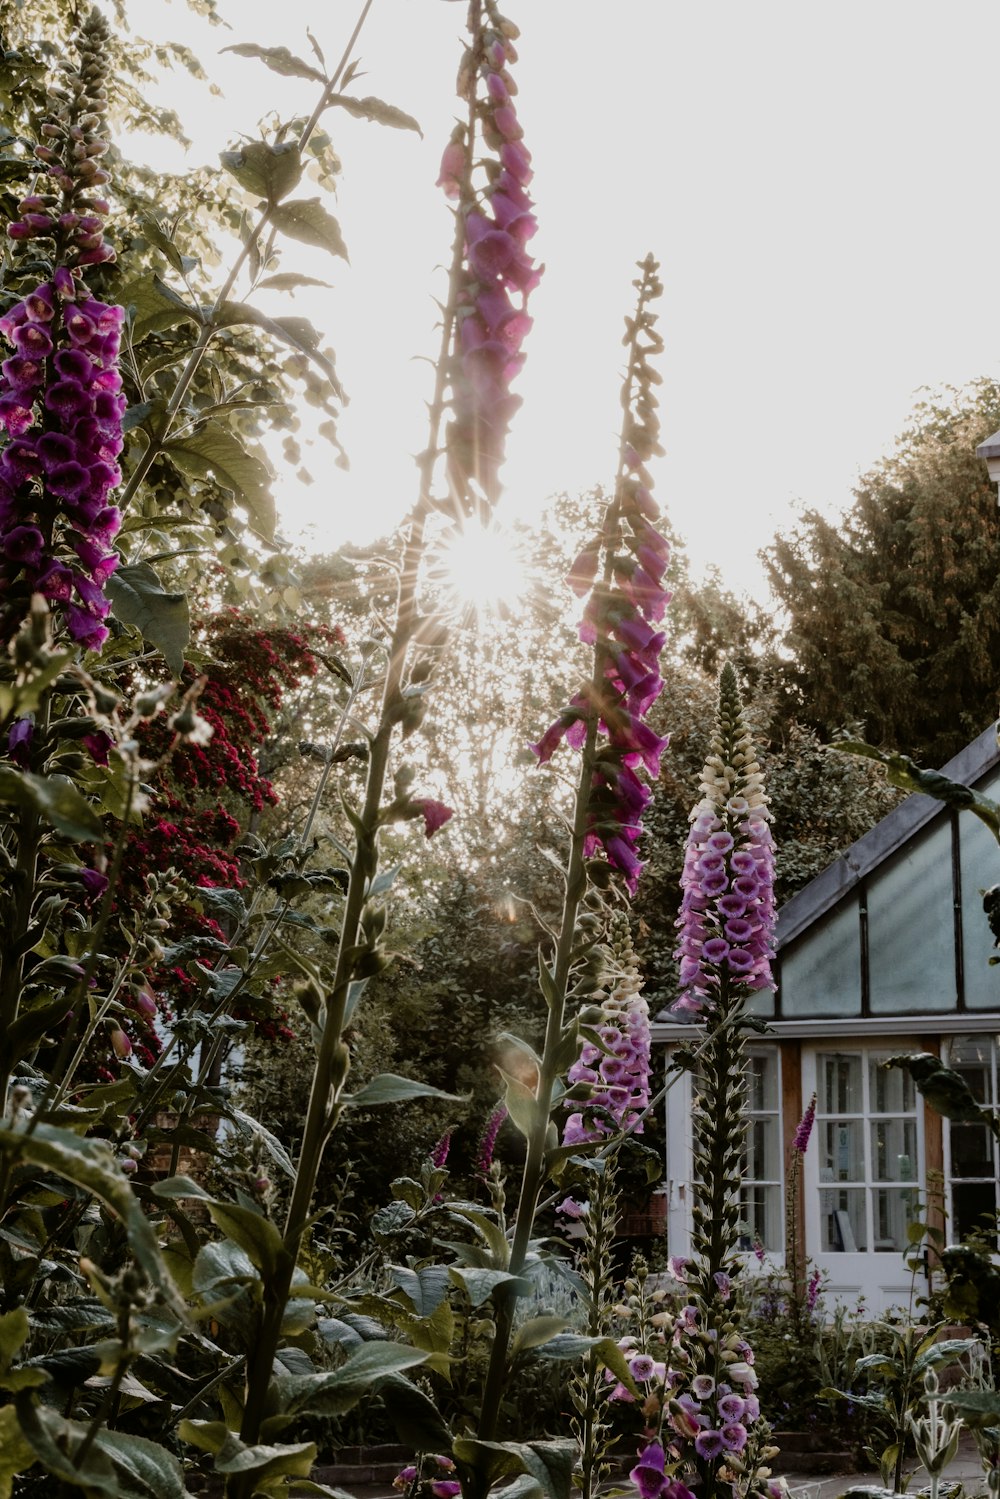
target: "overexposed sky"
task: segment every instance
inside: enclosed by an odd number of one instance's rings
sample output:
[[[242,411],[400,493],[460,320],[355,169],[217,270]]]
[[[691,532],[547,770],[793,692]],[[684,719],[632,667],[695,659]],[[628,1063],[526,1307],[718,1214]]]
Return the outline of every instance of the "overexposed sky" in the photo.
[[[505,473],[507,513],[528,513],[557,489],[579,490],[610,478],[616,456],[622,320],[632,301],[633,263],[650,250],[662,263],[662,416],[667,457],[655,464],[656,494],[684,539],[696,571],[714,560],[733,588],[762,593],[757,553],[801,500],[832,512],[848,503],[854,479],[891,446],[921,386],[963,383],[1000,367],[1000,307],[993,292],[1000,231],[1000,178],[995,149],[1000,108],[1000,8],[985,0],[842,0],[836,7],[783,0],[719,0],[712,5],[666,0],[508,0],[507,13],[521,26],[518,113],[534,158],[539,233],[531,246],[548,270],[530,305],[534,320]],[[310,315],[337,350],[339,373],[352,398],[340,428],[352,471],[338,472],[321,446],[305,459],[317,477],[309,489],[283,477],[278,489],[284,533],[322,551],[383,533],[412,503],[431,373],[423,358],[436,352],[434,295],[443,295],[452,219],[434,180],[457,107],[453,92],[466,6],[459,0],[376,0],[358,47],[368,76],[357,85],[418,117],[425,138],[334,115],[330,123],[344,166],[336,205],[352,260],[325,262],[334,291],[301,293],[268,310]],[[211,161],[267,109],[303,114],[312,106],[311,84],[279,78],[254,61],[214,55],[230,40],[284,45],[308,57],[307,23],[332,63],[351,30],[360,0],[218,0],[233,33],[197,24],[180,0],[128,0],[137,33],[189,41],[226,93],[212,101],[178,71],[163,90],[195,141],[187,162]],[[302,247],[291,246],[284,266],[294,268]]]

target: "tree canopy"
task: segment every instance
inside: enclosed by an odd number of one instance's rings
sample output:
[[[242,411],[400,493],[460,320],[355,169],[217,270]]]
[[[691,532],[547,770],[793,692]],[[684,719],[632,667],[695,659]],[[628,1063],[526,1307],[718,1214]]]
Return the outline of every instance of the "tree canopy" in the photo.
[[[1000,511],[983,462],[975,457],[976,445],[1000,425],[1000,383],[983,378],[962,391],[951,390],[921,402],[892,452],[860,480],[851,509],[834,523],[809,509],[795,533],[780,537],[763,553],[773,590],[788,618],[784,641],[792,659],[783,676],[806,721],[827,733],[858,720],[870,741],[904,750],[920,761],[941,765],[997,715],[997,660],[1000,653]]]

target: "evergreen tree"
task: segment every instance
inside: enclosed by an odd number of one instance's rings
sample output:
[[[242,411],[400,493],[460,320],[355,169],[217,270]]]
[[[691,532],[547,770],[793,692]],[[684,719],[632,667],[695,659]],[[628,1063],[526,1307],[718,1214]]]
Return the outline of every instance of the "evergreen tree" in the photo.
[[[784,642],[792,657],[784,679],[807,722],[828,733],[857,720],[869,740],[906,751],[925,764],[940,765],[986,726],[997,711],[997,659],[1000,652],[1000,511],[983,463],[975,457],[976,446],[1000,425],[1000,383],[985,379],[916,406],[913,426],[899,438],[894,452],[860,480],[851,509],[836,523],[808,510],[797,532],[777,539],[764,555],[774,591],[789,620]]]

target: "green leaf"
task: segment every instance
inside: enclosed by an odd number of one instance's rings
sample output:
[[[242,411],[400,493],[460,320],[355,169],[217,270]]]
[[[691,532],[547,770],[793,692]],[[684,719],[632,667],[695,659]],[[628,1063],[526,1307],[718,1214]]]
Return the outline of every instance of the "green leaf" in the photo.
[[[256,1211],[223,1201],[210,1199],[206,1205],[215,1224],[247,1254],[251,1262],[260,1272],[265,1284],[272,1282],[287,1261],[288,1254],[279,1231],[272,1222]]]
[[[221,52],[230,52],[243,57],[259,58],[268,68],[282,76],[305,78],[322,83],[326,81],[324,74],[282,46],[265,48],[252,43],[245,43],[222,48]]]
[[[876,748],[860,741],[845,740],[834,743],[832,747],[842,752],[874,760],[885,766],[889,783],[907,792],[924,794],[959,810],[969,810],[986,824],[1000,843],[1000,804],[969,787],[951,780],[939,772],[922,770],[908,756]]]
[[[49,1029],[60,1024],[67,1016],[70,1006],[69,1000],[64,996],[22,1010],[17,1019],[9,1028],[7,1034],[7,1049],[12,1068],[31,1052]]]
[[[132,337],[135,342],[140,342],[150,333],[164,331],[184,320],[200,323],[200,312],[175,292],[154,272],[149,272],[125,285],[119,294],[121,302],[132,314]]]
[[[484,1304],[499,1286],[514,1284],[518,1287],[519,1294],[524,1294],[528,1289],[527,1283],[520,1278],[506,1271],[486,1268],[451,1266],[448,1271],[453,1281],[464,1289],[473,1308],[477,1308]]]
[[[963,1421],[967,1426],[979,1428],[986,1426],[1000,1425],[1000,1391],[992,1390],[973,1390],[969,1391],[949,1390],[944,1397],[946,1414],[948,1406],[961,1415]]]
[[[15,1407],[11,1405],[0,1408],[0,1499],[11,1499],[13,1477],[33,1466],[37,1459],[35,1451],[22,1432]]]
[[[453,1445],[453,1456],[458,1463],[472,1469],[486,1480],[482,1487],[489,1490],[501,1479],[523,1475],[530,1481],[517,1485],[517,1493],[524,1499],[569,1499],[576,1448],[572,1441],[507,1442],[499,1443],[459,1437]]]
[[[265,278],[257,284],[257,290],[293,291],[299,288],[313,286],[331,289],[331,284],[320,279],[298,273],[289,272],[276,274]]]
[[[315,1460],[317,1452],[316,1444],[311,1442],[287,1445],[262,1445],[247,1447],[231,1433],[229,1439],[219,1451],[214,1466],[216,1472],[222,1474],[253,1474],[255,1478],[253,1492],[258,1491],[276,1477],[307,1477]]]
[[[191,1198],[207,1201],[212,1201],[211,1196],[207,1191],[191,1178],[183,1175],[178,1175],[156,1182],[150,1189],[154,1195],[170,1200],[181,1200]]]
[[[183,670],[185,650],[190,641],[190,615],[187,595],[182,592],[166,592],[154,568],[149,563],[142,562],[118,568],[107,581],[106,590],[111,600],[114,614],[122,623],[137,627],[146,641],[161,652],[172,675],[179,678]]]
[[[301,156],[296,142],[290,141],[275,146],[263,141],[247,142],[239,149],[220,153],[220,161],[224,169],[232,175],[245,190],[257,197],[266,198],[271,205],[277,204],[298,182],[302,173]]]
[[[324,249],[337,256],[349,260],[347,251],[338,222],[323,206],[319,197],[285,203],[274,209],[271,218],[274,226],[295,240]]]
[[[103,825],[93,808],[84,798],[70,779],[62,775],[43,776],[9,767],[0,767],[0,801],[35,811],[63,837],[72,842],[103,842],[105,835]]]
[[[0,1316],[0,1369],[4,1370],[8,1369],[15,1355],[28,1337],[30,1326],[27,1310],[22,1306]]]
[[[226,1117],[234,1121],[239,1129],[251,1135],[261,1143],[274,1163],[289,1177],[295,1177],[295,1166],[285,1147],[276,1136],[254,1117],[234,1107],[229,1107]]]
[[[434,1098],[451,1102],[459,1101],[458,1096],[416,1081],[393,1074],[379,1074],[362,1087],[358,1092],[345,1098],[345,1104],[358,1108],[374,1107],[419,1098]]]
[[[515,1355],[543,1345],[564,1331],[568,1325],[566,1318],[547,1314],[528,1319],[517,1329],[512,1346],[512,1351]]]
[[[382,1403],[395,1429],[398,1441],[415,1452],[450,1452],[453,1437],[452,1432],[432,1399],[421,1389],[399,1375],[390,1375],[384,1379],[379,1388]]]
[[[506,1086],[504,1101],[511,1121],[525,1138],[530,1138],[537,1124],[539,1117],[539,1108],[538,1101],[533,1091],[517,1078],[498,1066],[498,1070],[503,1078]]]
[[[23,1162],[50,1171],[93,1195],[120,1217],[127,1231],[132,1254],[151,1282],[161,1293],[169,1308],[184,1321],[186,1311],[160,1252],[154,1232],[139,1201],[130,1188],[109,1148],[101,1141],[81,1138],[67,1130],[33,1121],[35,1127],[30,1135],[7,1125],[0,1127],[0,1153],[17,1162]]]
[[[83,1463],[79,1465],[71,1455],[78,1450],[89,1430],[88,1423],[68,1420],[51,1408],[34,1404],[28,1396],[21,1395],[16,1404],[22,1430],[48,1474],[84,1490],[87,1495],[106,1494],[111,1499],[188,1499],[182,1469],[176,1458],[157,1443],[132,1433],[115,1432],[101,1426]]]
[[[305,1376],[277,1376],[286,1409],[289,1414],[338,1415],[348,1411],[387,1377],[426,1362],[427,1354],[418,1349],[391,1342],[367,1342],[354,1350],[341,1368],[331,1372]]]
[[[322,370],[339,398],[344,396],[333,363],[319,350],[320,335],[308,319],[295,317],[271,317],[247,304],[226,302],[214,316],[214,326],[231,326],[246,324],[257,326],[302,354]]]
[[[139,221],[143,234],[165,257],[173,269],[179,274],[184,274],[194,269],[198,263],[197,258],[181,255],[171,235],[165,232],[161,225],[151,214],[139,213]]]
[[[406,1296],[416,1314],[423,1317],[431,1316],[444,1300],[450,1284],[448,1268],[442,1265],[433,1265],[414,1270],[404,1266],[392,1265],[388,1271],[394,1283]]]
[[[360,98],[343,94],[335,94],[327,102],[327,107],[341,107],[353,116],[392,127],[411,130],[422,136],[421,128],[415,119],[398,108],[371,96]]]
[[[231,491],[246,507],[253,530],[266,541],[273,541],[276,518],[268,471],[263,462],[248,452],[236,436],[227,429],[213,423],[189,438],[167,444],[163,452],[181,472],[197,478],[212,479],[222,487]]]

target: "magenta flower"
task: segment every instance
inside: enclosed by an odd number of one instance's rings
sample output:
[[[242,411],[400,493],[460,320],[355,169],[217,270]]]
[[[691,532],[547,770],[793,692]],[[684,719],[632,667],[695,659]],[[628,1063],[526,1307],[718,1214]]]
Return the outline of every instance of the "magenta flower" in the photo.
[[[580,626],[580,640],[595,647],[595,672],[587,691],[577,694],[536,744],[531,746],[542,764],[549,760],[563,738],[575,749],[587,741],[588,727],[593,732],[594,764],[583,853],[586,859],[604,858],[634,896],[643,865],[638,853],[643,814],[652,794],[637,772],[656,778],[667,741],[644,720],[663,687],[657,663],[666,637],[654,626],[662,617],[670,595],[661,582],[670,552],[666,541],[650,524],[657,511],[650,494],[645,460],[658,450],[658,426],[648,354],[661,346],[648,305],[660,290],[655,261],[642,262],[638,314],[628,322],[629,372],[622,401],[626,412],[618,483],[600,535],[586,544],[571,569],[568,582],[577,594],[591,589]]]
[[[721,1435],[723,1445],[726,1451],[736,1453],[742,1452],[747,1443],[748,1435],[746,1427],[739,1422],[732,1422],[722,1428]]]
[[[8,641],[20,625],[32,593],[41,593],[60,616],[72,641],[97,650],[108,634],[104,622],[111,607],[103,589],[119,560],[111,547],[122,517],[107,501],[122,479],[115,461],[122,448],[122,419],[125,406],[117,364],[124,311],[91,298],[83,279],[83,267],[115,258],[102,236],[108,203],[97,195],[108,174],[98,165],[107,147],[101,136],[106,26],[95,10],[79,31],[80,70],[72,74],[68,96],[42,128],[47,142],[34,153],[47,170],[41,191],[21,201],[19,219],[7,227],[11,239],[51,241],[54,272],[0,318],[0,334],[16,351],[0,365],[0,422],[9,439],[0,457],[0,629]]]
[[[803,1156],[808,1146],[815,1118],[817,1100],[817,1096],[814,1091],[796,1130],[793,1142],[793,1149]]]
[[[662,1446],[658,1441],[646,1446],[638,1456],[637,1465],[631,1470],[629,1477],[636,1486],[642,1499],[662,1499],[669,1482],[665,1472],[666,1455]]]
[[[821,1271],[817,1268],[812,1273],[806,1291],[806,1308],[810,1315],[815,1310],[821,1287]]]
[[[528,186],[532,177],[530,152],[524,147],[514,101],[516,90],[509,70],[517,56],[511,37],[515,30],[494,12],[472,42],[472,69],[463,71],[463,93],[475,89],[485,148],[494,155],[486,165],[486,184],[477,195],[472,182],[472,159],[478,157],[478,147],[459,126],[444,151],[438,182],[448,197],[459,200],[458,212],[464,222],[464,266],[457,304],[457,333],[450,370],[453,417],[447,436],[449,472],[455,492],[468,498],[470,481],[491,501],[495,498],[509,421],[520,402],[509,390],[522,364],[520,346],[532,324],[525,305],[541,274],[525,247],[537,228]]]
[[[602,1002],[603,1022],[597,1033],[610,1054],[586,1042],[577,1061],[570,1066],[567,1076],[569,1084],[590,1083],[594,1089],[587,1105],[568,1116],[563,1129],[563,1143],[572,1144],[600,1139],[617,1131],[643,1132],[641,1116],[649,1101],[651,1043],[648,1006],[641,993],[642,982],[626,915],[619,913],[612,918],[608,944],[617,976]]]
[[[725,1450],[725,1441],[721,1431],[708,1429],[699,1432],[694,1441],[695,1448],[698,1456],[706,1460],[712,1460],[718,1457]]]
[[[433,1167],[440,1169],[444,1167],[448,1158],[451,1142],[451,1131],[446,1131],[437,1142],[431,1151],[430,1160]]]
[[[684,862],[678,948],[681,995],[676,1007],[680,1013],[697,1014],[713,1001],[724,981],[747,992],[774,986],[771,974],[775,912],[773,892],[773,845],[762,779],[740,702],[735,673],[728,664],[721,675],[718,725],[702,780],[702,799],[693,809]]]
[[[425,829],[425,837],[430,838],[454,815],[452,809],[442,802],[429,798],[412,799],[410,805],[414,816],[423,816]]]
[[[121,1060],[127,1059],[132,1053],[132,1043],[126,1032],[117,1025],[111,1029],[110,1036],[111,1044],[116,1056]]]
[[[495,1106],[488,1118],[478,1146],[475,1170],[483,1176],[488,1175],[492,1165],[498,1134],[508,1112],[505,1104],[501,1102]]]

